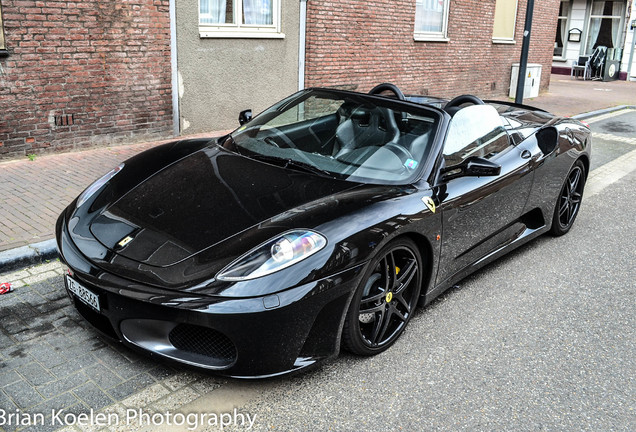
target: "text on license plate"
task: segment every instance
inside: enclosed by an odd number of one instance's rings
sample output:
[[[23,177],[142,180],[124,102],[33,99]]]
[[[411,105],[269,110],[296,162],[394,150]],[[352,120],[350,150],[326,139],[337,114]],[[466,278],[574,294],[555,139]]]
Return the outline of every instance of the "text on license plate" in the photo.
[[[67,275],[66,278],[67,284],[67,288],[82,301],[94,309],[99,312],[100,308],[99,297],[94,293]]]

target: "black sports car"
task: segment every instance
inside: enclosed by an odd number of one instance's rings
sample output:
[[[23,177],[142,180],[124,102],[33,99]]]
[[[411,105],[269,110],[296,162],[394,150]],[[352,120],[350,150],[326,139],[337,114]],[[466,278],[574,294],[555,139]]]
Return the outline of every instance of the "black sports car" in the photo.
[[[589,128],[575,120],[557,117],[537,109],[465,95],[449,101],[422,98],[420,103],[407,101],[396,86],[383,83],[367,94],[319,88],[300,91],[252,118],[249,112],[240,113],[241,128],[215,140],[183,140],[153,148],[126,161],[86,189],[60,216],[56,229],[59,252],[69,269],[65,285],[78,311],[101,332],[129,346],[154,355],[233,376],[267,377],[300,369],[337,355],[341,347],[359,355],[372,355],[387,349],[402,333],[418,304],[424,305],[465,276],[507,252],[544,233],[562,235],[570,229],[578,213],[590,160],[591,140]],[[392,91],[391,98],[378,93]]]

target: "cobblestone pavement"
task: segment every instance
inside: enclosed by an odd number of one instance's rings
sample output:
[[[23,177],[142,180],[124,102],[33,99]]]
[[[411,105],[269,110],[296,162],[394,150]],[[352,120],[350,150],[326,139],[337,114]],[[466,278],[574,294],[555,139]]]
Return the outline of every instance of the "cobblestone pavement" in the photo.
[[[59,425],[50,424],[52,410],[64,409],[64,413],[106,412],[122,413],[128,408],[142,409],[148,413],[170,410],[195,400],[220,386],[224,380],[189,371],[177,371],[171,367],[148,358],[140,356],[118,344],[111,343],[96,332],[73,308],[64,288],[62,263],[56,261],[8,274],[0,274],[0,281],[13,283],[14,292],[0,296],[0,408],[9,413],[46,413],[46,424],[35,427],[0,426],[0,431],[49,431],[60,429]],[[114,425],[101,430],[131,430],[135,423]],[[100,428],[71,428],[67,430],[100,430]]]

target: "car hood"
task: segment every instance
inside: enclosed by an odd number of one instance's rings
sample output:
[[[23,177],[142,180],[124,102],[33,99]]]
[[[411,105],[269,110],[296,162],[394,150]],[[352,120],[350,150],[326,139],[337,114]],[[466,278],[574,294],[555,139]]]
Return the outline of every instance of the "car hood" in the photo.
[[[90,232],[103,246],[121,256],[150,266],[161,267],[171,266],[277,215],[309,202],[352,188],[356,184],[305,173],[293,171],[244,157],[216,147],[206,147],[169,165],[135,186],[103,209],[90,223]]]

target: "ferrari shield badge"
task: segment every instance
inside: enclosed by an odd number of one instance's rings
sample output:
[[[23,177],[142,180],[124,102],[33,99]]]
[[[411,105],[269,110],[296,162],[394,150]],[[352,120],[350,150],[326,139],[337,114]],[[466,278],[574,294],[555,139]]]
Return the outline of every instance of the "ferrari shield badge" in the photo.
[[[118,244],[119,247],[123,247],[127,245],[129,242],[133,240],[134,239],[130,236],[127,236],[123,238]]]
[[[436,206],[432,198],[428,196],[422,198],[423,203],[424,203],[429,210],[433,213],[435,213],[436,209]]]

